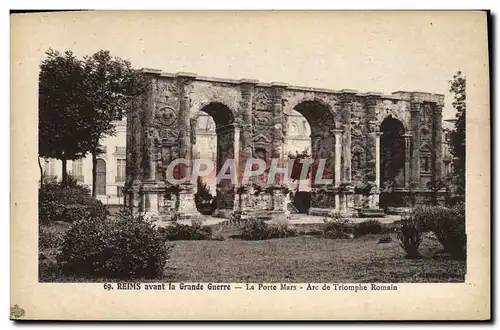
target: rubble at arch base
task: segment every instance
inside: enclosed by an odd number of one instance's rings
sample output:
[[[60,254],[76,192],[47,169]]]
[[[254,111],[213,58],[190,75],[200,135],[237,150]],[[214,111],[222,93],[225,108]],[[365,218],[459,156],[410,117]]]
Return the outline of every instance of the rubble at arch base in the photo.
[[[233,159],[240,173],[248,160],[254,158],[287,160],[286,142],[288,117],[294,110],[306,118],[311,128],[311,159],[326,159],[323,177],[332,183],[310,187],[310,214],[324,215],[333,212],[339,212],[349,215],[377,214],[389,210],[397,211],[430,200],[432,194],[427,185],[441,178],[441,161],[443,95],[417,92],[396,92],[389,95],[374,93],[361,93],[351,90],[332,90],[288,85],[283,83],[263,83],[247,79],[237,80],[202,77],[188,73],[169,74],[156,70],[142,69],[150,84],[149,92],[137,99],[127,115],[127,149],[125,205],[137,211],[150,213],[160,218],[172,217],[185,218],[198,214],[194,201],[196,186],[190,183],[171,185],[166,179],[169,164],[178,158],[196,160],[196,123],[198,114],[203,111],[213,117],[217,127],[217,171],[227,159]],[[217,187],[217,207],[215,214],[226,217],[234,211],[257,212],[272,214],[287,213],[289,198],[287,185],[261,185],[257,192],[244,185],[231,186],[222,182]],[[179,169],[179,177],[186,177],[191,170],[189,165]]]

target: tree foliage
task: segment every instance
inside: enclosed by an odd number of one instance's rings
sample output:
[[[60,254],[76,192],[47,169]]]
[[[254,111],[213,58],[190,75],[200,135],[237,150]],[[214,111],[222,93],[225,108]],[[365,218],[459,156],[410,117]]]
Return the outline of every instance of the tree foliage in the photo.
[[[93,192],[95,196],[95,184],[97,155],[103,152],[100,142],[105,135],[114,135],[116,131],[113,122],[122,119],[127,109],[133,100],[146,91],[146,84],[142,75],[132,68],[131,63],[118,57],[112,57],[109,51],[101,50],[90,56],[86,56],[81,60],[75,57],[71,51],[67,51],[63,54],[50,49],[46,53],[48,58],[42,62],[40,76],[39,131],[39,153],[40,157],[55,158],[63,160],[63,180],[66,176],[65,160],[69,159],[73,160],[85,157],[89,152],[93,157]]]
[[[83,134],[83,129],[86,124],[81,115],[81,106],[78,92],[82,89],[84,74],[81,61],[69,50],[62,54],[50,49],[46,52],[47,58],[40,64],[39,85],[39,157],[60,159],[63,164],[62,179],[66,181],[66,161],[84,157],[88,151]]]
[[[85,139],[88,146],[88,150],[92,155],[93,162],[92,183],[93,196],[96,192],[96,171],[97,155],[103,152],[100,142],[104,136],[117,134],[113,122],[122,119],[128,107],[130,107],[133,100],[146,91],[146,84],[144,79],[137,71],[133,69],[130,62],[117,57],[112,57],[109,51],[102,50],[90,56],[85,57],[83,61],[84,83],[81,92],[81,103],[83,110],[86,125],[85,130]]]
[[[465,196],[465,169],[466,147],[466,78],[461,71],[458,71],[450,82],[450,90],[454,95],[454,100],[452,104],[456,111],[454,128],[448,133],[448,137],[450,145],[450,151],[453,157],[453,179],[456,190],[455,193],[462,196]]]

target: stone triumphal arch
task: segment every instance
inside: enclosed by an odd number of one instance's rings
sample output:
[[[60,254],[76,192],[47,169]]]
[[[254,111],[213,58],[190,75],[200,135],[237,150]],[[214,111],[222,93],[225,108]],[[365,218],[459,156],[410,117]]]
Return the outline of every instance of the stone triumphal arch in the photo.
[[[347,213],[363,212],[363,210],[390,210],[425,202],[430,198],[429,184],[440,179],[443,95],[418,92],[397,92],[387,95],[376,93],[362,93],[352,90],[333,90],[294,86],[283,83],[267,83],[246,79],[236,80],[202,77],[187,73],[168,74],[157,70],[143,69],[149,85],[149,91],[134,102],[127,119],[127,175],[125,205],[134,209],[160,215],[174,212],[188,216],[197,212],[194,203],[195,186],[188,182],[173,185],[165,179],[167,167],[173,160],[183,158],[193,161],[196,157],[196,130],[198,117],[201,111],[212,117],[216,125],[217,141],[217,172],[228,158],[234,160],[240,176],[248,158],[279,159],[281,164],[287,160],[286,140],[288,118],[292,112],[299,112],[310,124],[311,159],[325,159],[323,178],[332,180],[330,184],[312,185],[310,211],[317,214],[336,210]],[[268,212],[282,212],[286,210],[287,186],[279,182],[262,186],[256,192],[254,182],[233,184],[224,180],[217,184],[218,213],[223,214],[236,210],[262,210]],[[192,165],[180,164],[175,175],[180,178],[189,176]]]

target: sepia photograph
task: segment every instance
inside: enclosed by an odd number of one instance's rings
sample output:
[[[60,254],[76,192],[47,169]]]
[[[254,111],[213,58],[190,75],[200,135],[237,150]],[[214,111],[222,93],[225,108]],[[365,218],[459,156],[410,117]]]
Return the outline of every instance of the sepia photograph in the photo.
[[[101,295],[156,295],[214,292],[240,297],[251,294],[304,294],[327,290],[331,300],[337,294],[350,294],[353,299],[363,294],[411,294],[405,284],[467,284],[490,276],[483,268],[472,267],[479,275],[471,275],[472,255],[479,255],[488,262],[489,241],[482,241],[481,251],[471,249],[471,240],[485,234],[489,238],[489,196],[470,200],[471,181],[482,175],[488,185],[490,169],[476,162],[489,163],[489,109],[487,11],[423,12],[246,11],[136,12],[95,11],[11,14],[12,66],[28,64],[21,59],[30,55],[32,108],[14,116],[15,134],[27,134],[28,153],[21,157],[22,145],[13,145],[13,160],[30,175],[12,183],[29,192],[31,260],[34,285],[87,285]],[[11,319],[47,315],[11,300]],[[481,290],[474,306],[488,304],[489,290]],[[475,118],[482,115],[482,121],[471,121],[466,109],[472,106]],[[424,315],[454,319],[450,314],[433,315],[430,310]],[[474,133],[474,146],[470,146],[469,123]],[[242,311],[241,318],[260,318]],[[26,223],[10,234],[20,235]],[[395,318],[381,312],[377,319]],[[470,103],[470,94],[481,103]],[[468,212],[479,212],[472,220]],[[477,153],[472,161],[468,151]],[[30,40],[36,44],[22,48]]]

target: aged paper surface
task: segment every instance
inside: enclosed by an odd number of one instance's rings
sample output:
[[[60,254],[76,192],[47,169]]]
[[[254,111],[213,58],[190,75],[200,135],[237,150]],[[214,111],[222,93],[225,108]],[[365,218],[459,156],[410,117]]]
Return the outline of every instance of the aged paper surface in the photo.
[[[485,12],[233,12],[108,12],[23,14],[11,16],[11,211],[11,305],[18,318],[72,320],[116,319],[125,320],[247,319],[384,320],[437,320],[488,319],[490,315],[490,161],[490,121],[487,16]],[[37,140],[38,80],[39,66],[48,48],[63,51],[69,49],[82,56],[104,49],[130,60],[134,66],[157,69],[167,72],[194,72],[202,76],[236,79],[258,79],[262,82],[281,81],[296,85],[338,90],[345,89],[390,93],[401,90],[408,91],[421,90],[448,95],[448,81],[458,69],[467,75],[467,105],[472,110],[467,113],[467,157],[466,222],[468,239],[466,283],[397,283],[398,291],[283,291],[208,290],[186,291],[105,290],[102,283],[38,283],[38,240],[37,209],[39,173],[37,162]],[[446,95],[443,117],[452,117],[451,97]]]

